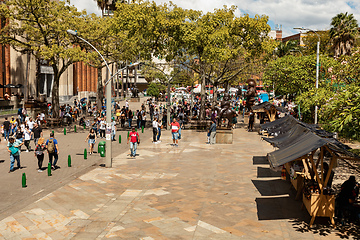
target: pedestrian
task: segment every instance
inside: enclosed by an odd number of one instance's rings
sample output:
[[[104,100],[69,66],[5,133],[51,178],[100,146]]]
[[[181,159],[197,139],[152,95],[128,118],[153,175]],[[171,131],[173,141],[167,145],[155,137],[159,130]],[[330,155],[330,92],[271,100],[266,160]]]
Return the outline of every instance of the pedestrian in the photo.
[[[111,137],[112,141],[115,141],[116,131],[117,130],[116,125],[115,117],[112,118],[111,129]]]
[[[142,116],[141,124],[141,128],[142,126],[145,130],[146,122],[146,115],[145,110]]]
[[[100,138],[105,138],[106,123],[105,119],[103,117],[100,122],[100,128],[99,126],[100,132]]]
[[[236,128],[237,120],[237,115],[235,112],[233,115],[232,122],[233,126],[232,126],[234,130]]]
[[[50,163],[53,170],[57,169],[59,167],[55,164],[57,164],[59,151],[58,142],[54,137],[54,133],[52,132],[50,133],[50,137],[46,142],[46,147],[48,152],[49,158],[49,163]],[[54,157],[54,161],[53,163],[53,159]]]
[[[252,131],[251,132],[253,131],[253,127],[255,119],[255,115],[253,111],[254,110],[250,110],[249,116],[248,131]]]
[[[183,120],[182,119],[178,117],[177,120],[179,124],[180,128],[179,126],[178,137],[179,141],[180,140],[182,135],[181,136],[181,131],[183,127]]]
[[[161,142],[160,139],[161,136],[162,122],[160,118],[158,121],[158,129],[157,142]]]
[[[136,113],[137,117],[137,126],[136,126],[139,130],[141,127],[142,114],[141,113],[138,109]]]
[[[20,148],[23,144],[24,143],[20,141],[15,139],[14,137],[9,137],[9,141],[7,145],[7,150],[10,154],[10,168],[9,173],[14,171],[14,167],[15,159],[17,162],[17,169],[19,169],[21,168],[20,159]]]
[[[178,122],[177,123],[176,118],[173,118],[173,121],[168,125],[171,126],[172,134],[173,144],[171,145],[175,146],[178,146],[178,133],[180,126]]]
[[[88,135],[85,140],[85,143],[88,139],[89,148],[91,149],[89,149],[90,155],[93,154],[93,150],[97,139],[96,133],[95,133],[94,129],[90,129],[90,131]]]
[[[44,151],[46,148],[45,144],[44,143],[44,137],[43,139],[42,137],[37,140],[37,146],[36,144],[35,149],[34,156],[37,158],[38,162],[38,172],[43,172],[42,167],[42,165],[44,157]]]
[[[11,135],[13,135],[16,131],[17,130],[16,125],[17,123],[13,115],[10,121],[11,127]]]
[[[209,144],[215,144],[216,140],[216,121],[214,120],[212,120],[212,125],[210,126],[208,134],[209,138]]]
[[[11,126],[10,122],[6,116],[5,119],[5,120],[3,124],[4,134],[5,141],[8,141],[9,140],[10,130],[10,124]]]
[[[130,129],[132,126],[132,124],[133,114],[131,110],[129,110],[128,113],[128,125]]]
[[[153,143],[156,143],[157,141],[158,126],[158,122],[156,117],[155,117],[152,123],[153,131]]]
[[[138,132],[135,131],[135,127],[132,127],[132,131],[130,132],[127,141],[127,143],[128,145],[130,141],[130,148],[131,154],[130,156],[135,158],[136,155],[137,145],[140,144],[140,137],[138,133]]]
[[[26,126],[23,134],[24,144],[25,145],[27,149],[26,148],[26,152],[29,152],[30,150],[30,142],[32,134],[32,132],[29,128],[29,126]]]
[[[35,124],[33,130],[32,129],[34,140],[35,146],[37,146],[37,142],[39,138],[43,137],[43,134],[41,126],[39,124]]]

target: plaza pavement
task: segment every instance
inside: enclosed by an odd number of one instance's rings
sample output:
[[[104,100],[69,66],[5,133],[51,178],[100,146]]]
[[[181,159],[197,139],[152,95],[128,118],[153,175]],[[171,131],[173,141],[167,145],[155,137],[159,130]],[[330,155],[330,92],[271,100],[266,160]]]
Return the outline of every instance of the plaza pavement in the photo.
[[[254,132],[247,132],[243,129],[234,129],[234,143],[229,145],[222,144],[210,145],[206,144],[206,133],[192,130],[183,130],[183,138],[178,147],[171,146],[170,131],[163,131],[162,143],[152,144],[149,136],[141,142],[135,159],[129,157],[129,150],[114,157],[112,168],[97,167],[66,184],[0,221],[0,239],[141,239],[145,240],[158,239],[314,239],[336,239],[339,235],[328,229],[309,231],[305,226],[310,219],[306,211],[301,209],[301,202],[295,201],[289,183],[280,179],[280,175],[270,170],[264,156],[273,149]]]

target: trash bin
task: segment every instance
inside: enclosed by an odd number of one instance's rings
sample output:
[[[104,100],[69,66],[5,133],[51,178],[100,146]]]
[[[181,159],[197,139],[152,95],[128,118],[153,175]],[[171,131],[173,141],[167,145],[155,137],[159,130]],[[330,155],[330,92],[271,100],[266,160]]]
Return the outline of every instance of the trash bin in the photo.
[[[100,141],[98,145],[98,152],[99,152],[101,157],[105,157],[105,150],[106,142],[104,141]]]

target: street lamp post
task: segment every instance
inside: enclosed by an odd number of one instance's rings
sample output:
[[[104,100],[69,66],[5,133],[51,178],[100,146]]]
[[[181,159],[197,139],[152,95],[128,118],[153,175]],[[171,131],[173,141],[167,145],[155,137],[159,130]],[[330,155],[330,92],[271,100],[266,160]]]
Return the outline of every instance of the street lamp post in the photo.
[[[317,35],[318,39],[317,46],[317,52],[316,69],[316,89],[318,89],[319,75],[319,62],[320,40],[320,36],[316,31],[311,29],[305,28],[301,27],[303,28],[293,28],[299,30],[304,30],[313,32]],[[317,124],[318,120],[317,111],[318,113],[318,107],[316,104],[315,108],[315,112],[314,123]]]
[[[109,168],[112,167],[112,151],[111,130],[111,81],[108,81],[113,78],[111,71],[105,59],[97,49],[90,43],[78,35],[76,31],[72,30],[67,30],[67,33],[74,36],[83,41],[89,45],[100,55],[106,66],[109,72],[110,76],[112,76],[105,84],[106,88],[106,120],[107,124],[106,129],[106,159],[105,166]]]

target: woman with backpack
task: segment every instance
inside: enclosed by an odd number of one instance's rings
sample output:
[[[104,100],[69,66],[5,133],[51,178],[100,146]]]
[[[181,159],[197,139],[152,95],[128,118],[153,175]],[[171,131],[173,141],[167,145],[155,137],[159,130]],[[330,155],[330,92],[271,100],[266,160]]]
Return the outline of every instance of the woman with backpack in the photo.
[[[52,166],[52,168],[54,171],[57,167],[56,162],[57,164],[59,151],[58,144],[57,140],[54,137],[54,133],[52,132],[50,133],[50,137],[46,142],[46,146],[49,156],[49,161]],[[53,159],[54,157],[54,161],[53,163]]]
[[[34,156],[37,157],[38,163],[38,172],[43,172],[42,167],[42,165],[44,157],[44,151],[46,148],[45,144],[44,143],[44,138],[39,138],[39,139],[35,148],[35,151]]]

